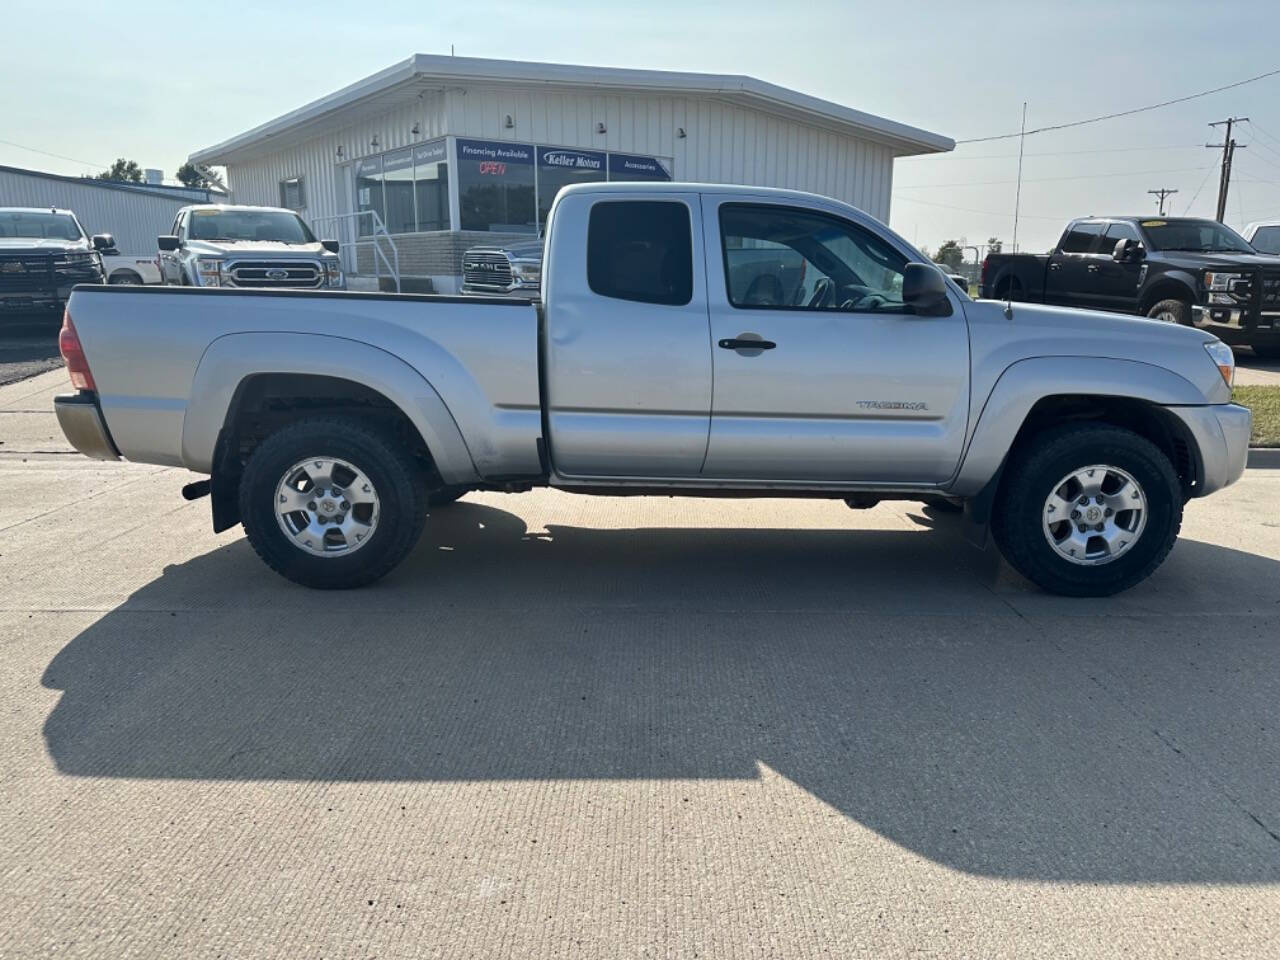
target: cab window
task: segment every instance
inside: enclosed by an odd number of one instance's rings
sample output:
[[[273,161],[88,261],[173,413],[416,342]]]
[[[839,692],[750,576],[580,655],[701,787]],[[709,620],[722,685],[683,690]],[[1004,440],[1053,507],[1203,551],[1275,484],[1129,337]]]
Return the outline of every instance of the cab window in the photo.
[[[689,210],[685,203],[666,201],[606,201],[595,203],[590,212],[587,243],[587,270],[589,287],[595,294],[611,298],[663,305],[685,305],[691,301],[693,292],[692,231]]]
[[[873,233],[847,221],[814,211],[770,205],[726,204],[720,208],[721,239],[728,301],[735,307],[746,309],[827,310],[853,312],[905,312],[902,294],[906,258]]]
[[[1096,223],[1078,223],[1072,225],[1062,243],[1061,252],[1065,254],[1086,254],[1091,252],[1102,232],[1104,224]]]

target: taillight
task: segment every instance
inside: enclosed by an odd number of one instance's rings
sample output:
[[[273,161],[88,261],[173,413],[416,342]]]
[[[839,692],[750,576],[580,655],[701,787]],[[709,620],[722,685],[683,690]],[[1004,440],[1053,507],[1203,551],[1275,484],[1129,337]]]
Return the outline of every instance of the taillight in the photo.
[[[989,257],[983,259],[980,275],[980,283],[984,285],[986,284],[988,273],[988,265]]]
[[[66,365],[72,385],[79,390],[96,391],[96,386],[81,344],[69,311],[65,311],[63,324],[59,337],[59,348]]]

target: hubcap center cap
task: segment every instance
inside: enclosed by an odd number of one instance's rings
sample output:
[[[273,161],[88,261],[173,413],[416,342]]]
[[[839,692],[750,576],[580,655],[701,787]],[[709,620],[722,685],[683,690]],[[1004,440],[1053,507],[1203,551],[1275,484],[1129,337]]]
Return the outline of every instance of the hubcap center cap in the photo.
[[[320,502],[318,505],[319,512],[324,515],[329,516],[335,515],[338,511],[338,505],[335,501],[326,499]]]
[[[1096,523],[1102,518],[1102,511],[1097,507],[1092,505],[1086,512],[1086,518],[1088,521]]]

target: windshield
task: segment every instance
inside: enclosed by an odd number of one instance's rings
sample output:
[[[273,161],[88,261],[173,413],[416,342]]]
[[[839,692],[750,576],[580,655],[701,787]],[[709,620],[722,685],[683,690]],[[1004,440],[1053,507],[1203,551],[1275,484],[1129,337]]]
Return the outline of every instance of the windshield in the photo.
[[[1201,252],[1227,252],[1254,253],[1253,248],[1233,230],[1218,222],[1207,220],[1150,220],[1141,223],[1154,249],[1169,251],[1177,250]]]
[[[1280,255],[1280,225],[1259,227],[1254,234],[1251,241],[1253,248],[1260,253],[1275,255]]]
[[[280,211],[228,210],[196,210],[192,211],[188,238],[195,240],[278,242],[290,244],[303,244],[315,242],[314,235],[297,214]]]
[[[68,214],[18,211],[0,212],[0,237],[9,238],[53,239],[72,241],[82,239],[83,235],[76,220]]]

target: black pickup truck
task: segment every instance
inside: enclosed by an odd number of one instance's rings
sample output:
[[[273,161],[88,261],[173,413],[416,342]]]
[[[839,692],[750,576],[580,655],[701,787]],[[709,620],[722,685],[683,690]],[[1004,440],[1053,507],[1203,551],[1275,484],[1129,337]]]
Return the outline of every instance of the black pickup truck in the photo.
[[[1260,357],[1280,357],[1280,256],[1262,255],[1233,230],[1211,219],[1132,217],[1088,217],[1070,222],[1053,252],[1046,254],[992,254],[983,262],[980,293],[985,298],[1010,299],[1130,313],[1207,329],[1229,344],[1251,346]]]
[[[103,283],[101,251],[115,246],[111,235],[103,234],[89,238],[72,211],[47,208],[0,208],[0,315],[43,313],[59,319],[73,286],[80,283]]]

